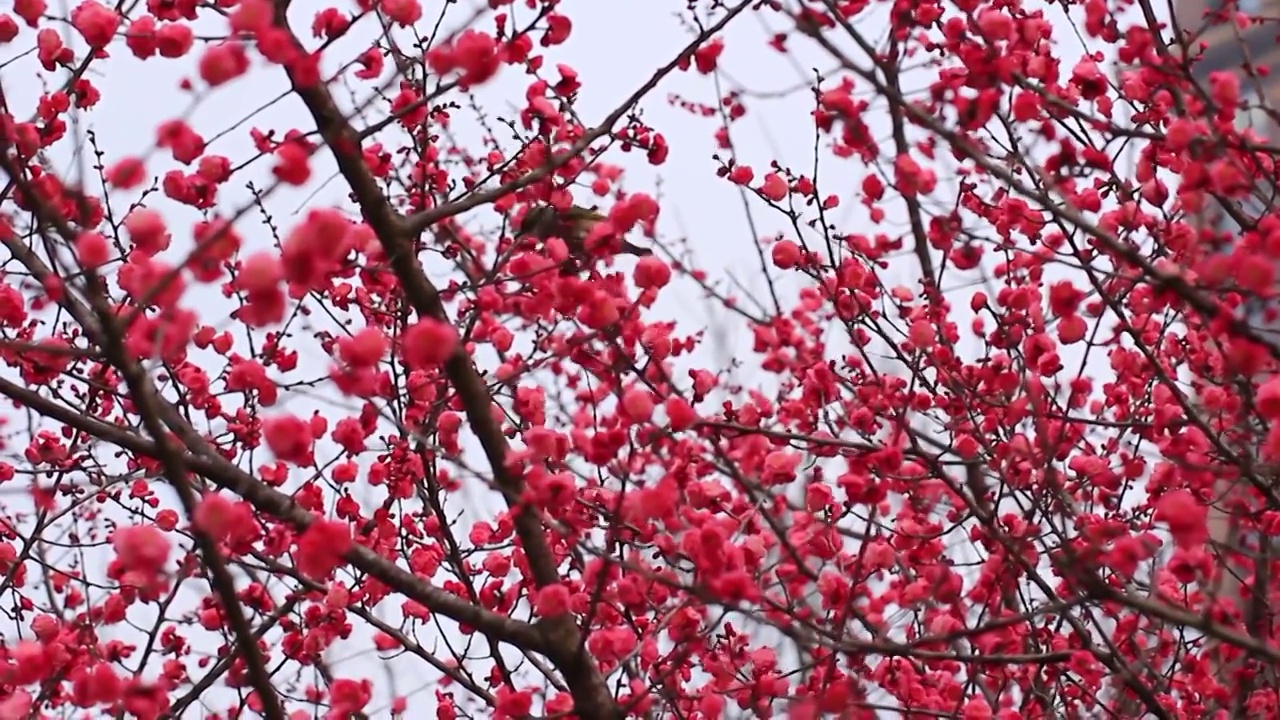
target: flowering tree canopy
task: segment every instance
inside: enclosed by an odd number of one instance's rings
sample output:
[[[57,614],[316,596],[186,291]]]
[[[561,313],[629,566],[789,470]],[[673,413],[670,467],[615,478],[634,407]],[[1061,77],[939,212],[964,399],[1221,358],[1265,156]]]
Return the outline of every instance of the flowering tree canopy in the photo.
[[[1267,55],[1277,31],[1256,7],[1175,8],[1146,1],[690,0],[686,2],[155,0],[74,6],[19,0],[0,14],[0,392],[5,430],[0,455],[0,718],[501,718],[1270,717],[1280,713],[1274,535],[1280,532],[1280,306],[1275,305],[1280,234]],[[517,232],[529,212],[565,213],[594,208],[580,238]],[[786,153],[749,122],[785,115]],[[762,86],[782,69],[791,87]]]

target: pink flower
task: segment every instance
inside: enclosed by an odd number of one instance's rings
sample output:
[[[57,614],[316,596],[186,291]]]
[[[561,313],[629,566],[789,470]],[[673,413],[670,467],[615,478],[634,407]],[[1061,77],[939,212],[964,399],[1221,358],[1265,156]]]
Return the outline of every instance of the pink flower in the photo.
[[[422,18],[422,8],[418,0],[383,0],[380,6],[384,13],[393,21],[401,25],[408,26],[412,25]]]
[[[310,154],[306,148],[295,142],[287,142],[278,147],[275,152],[277,163],[271,171],[283,182],[292,185],[304,185],[312,174],[309,166]]]
[[[381,330],[373,327],[365,327],[350,337],[340,339],[338,343],[338,356],[347,365],[353,368],[367,368],[375,366],[384,356],[388,348],[387,338]]]
[[[716,68],[718,60],[724,49],[724,41],[720,38],[716,38],[696,49],[694,56],[694,64],[699,73],[706,75],[712,73]]]
[[[458,66],[463,71],[459,83],[464,87],[471,87],[486,82],[496,74],[500,66],[500,61],[497,51],[497,43],[492,36],[484,32],[469,29],[462,32],[453,43],[454,54]]]
[[[350,549],[352,543],[350,529],[345,523],[327,520],[317,520],[297,538],[293,555],[295,565],[298,570],[314,580],[326,581],[336,568],[342,564],[342,555]]]
[[[124,189],[131,189],[141,184],[145,178],[145,165],[141,159],[130,157],[122,160],[109,167],[106,171],[107,180],[114,187]]]
[[[329,692],[331,711],[336,717],[349,717],[361,712],[368,703],[372,694],[372,684],[367,680],[356,681],[349,679],[341,678],[336,680],[331,684]]]
[[[72,24],[92,48],[99,49],[105,47],[110,43],[121,23],[121,16],[113,10],[93,0],[87,0],[75,8],[71,13]]]
[[[147,526],[131,526],[116,530],[112,536],[112,544],[119,560],[126,570],[131,570],[152,573],[161,572],[168,559],[171,549],[170,543],[163,533],[155,527]]]
[[[268,291],[277,288],[283,277],[283,272],[279,258],[269,251],[260,251],[246,258],[241,267],[237,280],[238,286],[251,294]]]
[[[103,235],[95,231],[87,231],[79,234],[75,242],[75,248],[77,260],[82,268],[89,270],[96,269],[106,263],[110,257],[110,245]]]
[[[225,525],[227,520],[230,516],[234,503],[224,496],[216,493],[210,493],[205,495],[197,507],[194,516],[194,523],[200,530],[217,536]]]
[[[124,226],[134,244],[136,250],[140,251],[146,255],[154,255],[168,248],[171,237],[162,216],[156,211],[145,208],[140,208],[131,212],[125,217]]]
[[[697,420],[696,412],[686,400],[677,396],[671,396],[665,402],[665,408],[669,424],[672,430],[679,431],[690,428]]]
[[[1268,421],[1274,421],[1280,418],[1280,376],[1274,376],[1259,387],[1255,400],[1255,406],[1259,414]]]
[[[156,32],[156,41],[159,54],[163,57],[173,59],[183,57],[192,48],[194,41],[194,34],[190,27],[182,23],[167,23],[159,28]]]
[[[625,416],[634,422],[642,423],[647,421],[651,418],[655,405],[652,393],[646,389],[638,387],[632,387],[622,395],[622,408]]]
[[[284,415],[266,419],[263,424],[263,437],[268,447],[276,457],[283,461],[302,466],[310,465],[313,461],[312,451],[313,439],[308,423],[293,415]]]
[[[207,47],[199,62],[200,78],[211,86],[216,87],[244,74],[248,70],[249,60],[243,45],[234,41]]]
[[[795,267],[801,262],[802,254],[800,247],[794,242],[789,240],[782,240],[774,245],[771,252],[772,259],[775,266],[782,269],[789,269]]]
[[[633,281],[639,289],[658,289],[666,286],[670,281],[672,274],[670,266],[663,260],[653,255],[650,255],[639,260],[636,264],[633,274]]]
[[[450,325],[438,321],[432,318],[423,318],[405,331],[402,341],[402,355],[407,365],[412,369],[425,369],[441,365],[450,357],[459,344],[456,330]]]
[[[533,600],[534,609],[538,616],[545,618],[554,617],[565,614],[569,611],[569,604],[571,596],[570,590],[562,584],[558,583],[536,590]]]
[[[1181,489],[1167,493],[1159,499],[1156,505],[1155,519],[1166,523],[1176,544],[1184,548],[1196,547],[1203,544],[1209,536],[1207,522],[1208,508],[1198,502],[1188,490]]]
[[[779,202],[786,198],[789,192],[788,186],[785,180],[775,173],[768,173],[760,189],[761,194],[767,199],[774,202]]]

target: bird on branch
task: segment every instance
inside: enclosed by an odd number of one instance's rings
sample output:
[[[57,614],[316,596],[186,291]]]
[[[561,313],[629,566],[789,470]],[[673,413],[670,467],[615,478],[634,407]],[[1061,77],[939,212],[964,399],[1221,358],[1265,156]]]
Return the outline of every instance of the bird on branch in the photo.
[[[524,216],[518,229],[518,236],[528,236],[544,240],[550,237],[560,237],[575,256],[586,256],[585,244],[595,227],[608,218],[593,208],[585,208],[575,205],[561,212],[550,205],[540,205],[528,210]],[[620,253],[641,257],[651,255],[653,251],[636,245],[623,239]]]

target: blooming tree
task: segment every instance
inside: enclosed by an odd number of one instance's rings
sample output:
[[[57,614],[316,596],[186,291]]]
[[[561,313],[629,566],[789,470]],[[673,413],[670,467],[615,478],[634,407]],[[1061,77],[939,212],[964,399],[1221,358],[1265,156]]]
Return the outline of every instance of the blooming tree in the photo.
[[[676,13],[671,54],[599,117],[581,99],[602,93],[562,56],[583,38],[572,2],[157,0],[55,7],[44,0],[16,0],[0,17],[0,243],[0,395],[6,398],[0,555],[0,718],[719,717],[1265,717],[1277,710],[1271,536],[1280,529],[1275,465],[1280,451],[1280,344],[1272,336],[1280,219],[1273,209],[1276,147],[1240,113],[1271,122],[1263,64],[1198,72],[1205,34],[1275,33],[1228,2],[1188,25],[1150,2],[770,0],[611,3],[610,33],[634,32],[629,14]],[[739,195],[743,214],[718,238],[680,237],[660,179],[676,157],[702,173],[690,182]],[[744,121],[772,104],[796,109],[810,156],[797,165],[744,138]],[[598,206],[586,243],[514,233],[532,207]],[[112,79],[181,102],[108,109]],[[752,84],[755,67],[795,63],[802,82],[779,92]],[[138,148],[104,130],[113,111],[147,136]],[[714,266],[726,254],[756,268],[751,280]],[[656,250],[642,259],[619,254],[625,235]],[[307,193],[293,216],[272,198]]]

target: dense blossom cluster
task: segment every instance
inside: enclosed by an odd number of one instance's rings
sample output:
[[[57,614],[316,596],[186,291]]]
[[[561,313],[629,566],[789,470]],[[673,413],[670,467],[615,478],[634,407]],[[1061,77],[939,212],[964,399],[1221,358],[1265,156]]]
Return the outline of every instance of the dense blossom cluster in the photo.
[[[604,119],[580,115],[578,96],[598,90],[558,54],[580,38],[571,2],[491,0],[475,8],[416,0],[365,0],[322,7],[277,0],[82,2],[65,15],[44,0],[17,0],[0,15],[0,363],[5,426],[0,561],[0,718],[73,716],[329,718],[386,717],[882,717],[1264,717],[1276,715],[1275,560],[1265,539],[1280,532],[1280,344],[1260,326],[1275,322],[1280,216],[1271,205],[1278,148],[1238,121],[1266,67],[1197,72],[1200,32],[1275,32],[1229,2],[1175,31],[1145,2],[758,0],[678,3],[684,45]],[[261,81],[286,81],[292,126],[266,127],[251,115],[211,130],[183,114],[133,109],[149,148],[103,136],[99,69],[126,59],[139,75],[179,66],[178,94],[194,109]],[[705,256],[725,254],[726,237],[671,239],[661,191],[636,186],[628,167],[671,168],[705,168],[706,187],[738,193],[757,237],[728,251],[758,267],[754,283],[727,282]],[[776,101],[803,109],[814,155],[803,170],[741,140],[740,121]],[[530,207],[596,204],[603,218],[574,243],[512,231]],[[802,52],[833,68],[782,94],[738,86],[732,62],[797,62]],[[663,100],[717,148],[704,159],[640,110]],[[343,192],[292,217],[272,211],[272,193],[323,188],[330,173]],[[716,89],[709,102],[662,90],[682,73]],[[475,93],[514,86],[509,118]],[[625,234],[657,248],[641,259],[614,255]],[[706,322],[686,304],[692,295],[715,310]],[[228,136],[244,140],[245,156],[224,156]],[[772,35],[735,34],[755,17]]]

